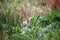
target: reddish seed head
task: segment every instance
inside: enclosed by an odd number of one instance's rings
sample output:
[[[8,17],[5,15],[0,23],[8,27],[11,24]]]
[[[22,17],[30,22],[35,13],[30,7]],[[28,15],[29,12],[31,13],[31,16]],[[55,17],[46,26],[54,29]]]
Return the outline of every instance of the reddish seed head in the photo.
[[[51,4],[51,6],[55,9],[57,9],[60,4],[60,0],[47,0],[47,2]]]

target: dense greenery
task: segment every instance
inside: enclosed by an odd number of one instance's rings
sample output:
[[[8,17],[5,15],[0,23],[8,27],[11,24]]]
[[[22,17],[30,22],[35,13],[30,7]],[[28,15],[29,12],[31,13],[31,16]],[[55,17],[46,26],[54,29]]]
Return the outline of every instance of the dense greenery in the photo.
[[[16,11],[16,9],[19,4],[20,3],[15,2],[17,3],[14,5],[10,3],[10,2],[9,0],[9,5],[6,6],[3,2],[2,4],[4,5],[1,5],[3,10],[0,14],[0,33],[2,36],[0,36],[0,39],[3,40],[60,40],[60,34],[59,36],[60,32],[60,11],[56,10],[53,10],[53,9],[50,11],[44,14],[46,15],[43,16],[39,16],[41,15],[37,16],[33,16],[28,24],[21,28],[21,26],[19,22],[20,15],[19,17],[19,15]],[[4,37],[9,37],[7,38]],[[13,3],[13,2],[12,1],[12,3]],[[12,7],[12,5],[13,5],[13,6]],[[14,12],[11,12],[12,11]],[[3,34],[1,34],[1,33],[2,33]]]
[[[26,37],[29,37],[28,40],[59,40],[60,39],[59,35],[60,36],[59,33],[60,33],[59,29],[60,30],[60,19],[59,16],[60,16],[60,12],[55,10],[52,10],[45,15],[41,17],[41,16],[35,16],[31,19],[31,22],[28,25],[26,25],[26,27],[24,27],[25,30],[24,31],[22,31],[22,34],[23,36],[25,35]],[[47,15],[47,14],[49,14]],[[23,34],[25,34],[23,35]],[[26,28],[26,29],[25,28]],[[26,31],[27,31],[27,32]]]

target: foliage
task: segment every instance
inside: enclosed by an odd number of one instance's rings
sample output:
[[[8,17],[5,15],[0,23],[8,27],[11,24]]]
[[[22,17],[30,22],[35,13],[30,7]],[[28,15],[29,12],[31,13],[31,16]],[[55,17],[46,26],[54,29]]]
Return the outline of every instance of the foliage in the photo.
[[[44,14],[46,15],[40,16],[41,15],[37,16],[33,16],[28,24],[23,27],[22,28],[19,22],[19,19],[20,17],[18,13],[16,12],[17,10],[17,6],[18,8],[19,2],[18,4],[15,0],[11,1],[13,0],[9,0],[9,5],[6,6],[4,3],[2,6],[3,10],[4,11],[0,13],[0,31],[1,31],[5,32],[3,31],[7,32],[5,34],[9,35],[7,36],[9,39],[10,40],[59,40],[60,38],[60,34],[59,36],[60,32],[60,11],[54,10],[53,9],[50,11],[46,13]],[[23,0],[19,0],[21,1]],[[14,2],[15,2],[15,3],[14,4]],[[2,35],[3,35],[3,34],[2,33]]]
[[[41,17],[41,16],[35,16],[32,18],[30,23],[26,25],[26,27],[24,27],[23,29],[20,29],[24,31],[21,31],[22,32],[22,35],[25,35],[28,38],[28,40],[59,40],[60,39],[59,34],[60,33],[59,30],[60,30],[60,19],[59,16],[60,16],[60,12],[56,10],[52,10],[46,14],[48,14]],[[51,24],[51,26],[49,26]],[[49,15],[47,16],[47,15]],[[32,32],[32,33],[31,33]],[[42,35],[42,36],[41,35]],[[40,37],[41,36],[41,37]],[[29,37],[29,38],[28,37]]]

